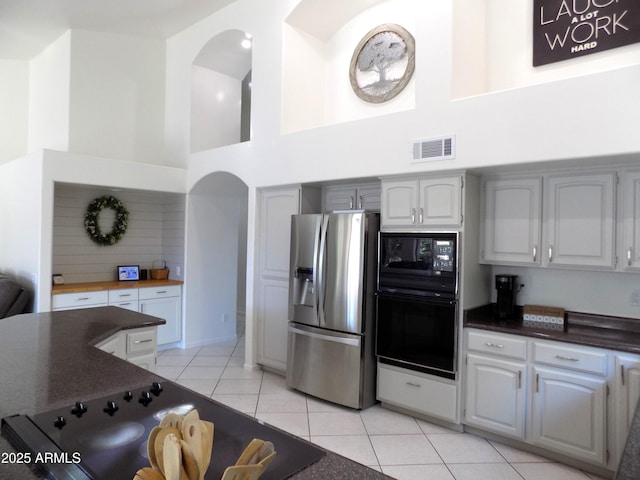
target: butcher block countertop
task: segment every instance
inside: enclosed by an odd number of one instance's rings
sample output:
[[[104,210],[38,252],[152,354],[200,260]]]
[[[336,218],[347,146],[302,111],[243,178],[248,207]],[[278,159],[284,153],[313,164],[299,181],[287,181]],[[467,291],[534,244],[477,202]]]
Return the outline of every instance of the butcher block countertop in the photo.
[[[151,280],[129,281],[113,281],[91,282],[72,283],[68,284],[56,285],[52,286],[52,295],[58,294],[87,292],[107,290],[112,290],[132,288],[139,288],[154,287],[176,285],[181,285],[185,282],[177,280]]]
[[[92,346],[120,330],[163,324],[162,319],[114,307],[98,307],[73,310],[17,315],[0,320],[0,418],[18,414],[32,415],[71,405],[80,398],[87,401],[150,384],[155,381],[167,383],[166,379],[106,353]],[[292,476],[291,480],[387,480],[391,478],[330,451],[321,460]],[[27,480],[42,478],[26,465],[17,463],[0,463],[0,478]],[[15,452],[14,448],[4,437],[0,437],[0,452]]]

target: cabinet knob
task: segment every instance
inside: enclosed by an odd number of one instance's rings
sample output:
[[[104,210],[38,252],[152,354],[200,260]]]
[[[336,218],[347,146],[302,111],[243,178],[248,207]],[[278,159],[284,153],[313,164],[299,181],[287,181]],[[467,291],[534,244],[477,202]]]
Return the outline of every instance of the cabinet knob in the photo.
[[[627,263],[630,268],[632,265],[632,247],[629,247],[627,251]]]
[[[548,252],[548,260],[550,264],[553,260],[553,245],[549,245]]]

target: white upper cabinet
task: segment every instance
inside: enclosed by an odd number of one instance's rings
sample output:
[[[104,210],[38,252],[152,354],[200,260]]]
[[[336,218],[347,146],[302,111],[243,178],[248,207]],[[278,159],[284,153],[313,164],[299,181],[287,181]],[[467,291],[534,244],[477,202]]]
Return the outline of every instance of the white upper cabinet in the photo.
[[[636,269],[640,268],[640,171],[629,171],[624,175],[622,218],[622,243],[620,252],[622,257],[621,261],[624,269]]]
[[[554,267],[601,269],[615,270],[617,257],[615,237],[616,227],[617,172],[599,170],[578,175],[566,174],[507,176],[484,179],[483,193],[483,218],[481,236],[481,263],[508,264]],[[630,220],[628,227],[631,232],[635,228],[638,233],[628,233],[632,257],[635,250],[633,242],[640,238],[640,228],[634,224],[636,220]],[[638,212],[640,202],[629,193],[630,209]],[[629,218],[637,218],[634,213],[628,213]],[[640,179],[637,187],[632,184],[629,188],[640,188]]]
[[[376,212],[380,210],[381,188],[379,183],[374,184],[349,185],[333,186],[328,186],[323,189],[323,212],[329,212],[339,210],[364,210]]]
[[[381,226],[413,227],[432,226],[436,227],[452,226],[459,227],[462,223],[462,176],[457,176],[396,180],[383,180],[382,185]]]
[[[522,177],[520,178],[496,179],[485,180],[483,184],[483,212],[482,245],[481,260],[486,263],[517,264],[526,264],[535,265],[540,264],[541,230],[542,216],[541,203],[542,177]]]
[[[436,226],[440,225],[449,226],[460,226],[462,222],[461,204],[462,180],[461,176],[423,179],[419,182],[420,189],[419,204],[419,221],[421,225]]]
[[[544,261],[546,265],[571,266],[581,266],[613,269],[615,265],[615,245],[614,241],[615,225],[616,174],[613,172],[578,175],[561,175],[548,177],[548,184],[546,212],[546,226]]]
[[[300,213],[300,199],[301,191],[298,187],[265,190],[261,193],[260,202],[259,236],[260,242],[259,248],[260,260],[260,274],[265,276],[283,279],[288,282],[290,253],[291,215]]]

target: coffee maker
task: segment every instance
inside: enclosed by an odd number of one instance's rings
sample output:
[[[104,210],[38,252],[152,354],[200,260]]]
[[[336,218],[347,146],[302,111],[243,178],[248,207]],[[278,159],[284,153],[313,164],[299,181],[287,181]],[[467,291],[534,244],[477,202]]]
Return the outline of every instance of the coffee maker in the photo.
[[[497,295],[496,308],[496,317],[501,320],[514,319],[515,317],[516,298],[517,288],[517,275],[495,275],[495,286]]]

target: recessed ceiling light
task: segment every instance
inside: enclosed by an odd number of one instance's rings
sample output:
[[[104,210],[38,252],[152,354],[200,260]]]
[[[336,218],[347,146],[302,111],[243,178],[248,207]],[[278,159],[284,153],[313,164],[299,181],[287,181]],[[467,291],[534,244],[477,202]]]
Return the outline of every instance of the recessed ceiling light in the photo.
[[[246,49],[250,49],[252,45],[252,44],[251,40],[247,39],[243,39],[241,43],[241,46]]]

